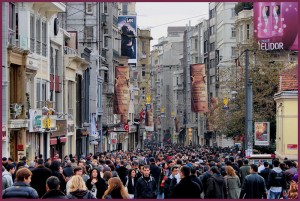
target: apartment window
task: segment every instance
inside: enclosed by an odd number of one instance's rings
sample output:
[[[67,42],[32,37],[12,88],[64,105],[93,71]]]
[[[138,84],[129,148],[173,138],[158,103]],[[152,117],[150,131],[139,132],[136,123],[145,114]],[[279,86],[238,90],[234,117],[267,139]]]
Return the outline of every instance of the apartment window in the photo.
[[[98,82],[98,97],[97,106],[98,108],[102,108],[102,98],[101,100],[102,96],[102,84],[99,80]]]
[[[89,14],[93,14],[93,7],[92,3],[86,3],[86,13]]]
[[[142,77],[144,77],[146,73],[144,67],[142,70]]]
[[[73,110],[74,112],[73,107],[73,99],[74,101],[73,92],[73,85],[72,81],[68,81],[68,113],[72,115],[72,116],[74,115]]]
[[[231,16],[232,18],[236,16],[236,13],[234,8],[231,8]]]
[[[88,38],[93,38],[93,26],[86,26],[84,32],[85,36],[83,37]]]
[[[215,15],[215,9],[213,9],[209,11],[209,19],[213,18]]]
[[[142,88],[141,89],[143,96],[145,93],[145,88],[144,87]]]
[[[244,41],[243,40],[243,25],[240,25],[240,42]]]
[[[108,13],[108,3],[106,2],[104,2],[104,11],[103,9],[104,13]]]
[[[42,22],[42,55],[46,57],[47,55],[47,24],[46,22]]]
[[[104,82],[108,83],[109,79],[108,80],[109,77],[108,75],[108,71],[104,71]]]
[[[15,16],[14,18],[15,14],[15,4],[11,2],[9,2],[9,29],[14,30],[14,20]]]
[[[204,53],[207,53],[208,51],[208,41],[205,41],[204,44]]]
[[[127,15],[128,13],[127,14],[128,10],[128,6],[127,3],[122,3],[122,7],[123,15]]]
[[[198,50],[198,39],[195,39],[195,50]]]
[[[236,56],[235,47],[231,47],[231,52],[232,58],[236,58]]]
[[[211,26],[209,29],[209,34],[212,35],[215,33],[215,26]]]
[[[210,51],[214,51],[215,49],[215,43],[213,42],[214,43],[210,43]]]
[[[46,82],[47,81],[43,80],[38,79],[36,85],[37,83],[37,108],[43,108],[41,107],[45,106],[46,96]]]
[[[196,63],[200,62],[198,61],[198,57],[195,57],[195,63]]]
[[[235,38],[236,36],[236,29],[237,28],[233,27],[231,29],[231,37]]]
[[[247,29],[247,39],[250,39],[250,25],[248,24],[246,25]]]
[[[35,48],[35,19],[33,14],[31,14],[30,17],[30,51],[33,52],[34,52]]]
[[[214,67],[215,63],[215,61],[216,60],[212,59],[210,61],[210,68],[214,68],[215,66]]]
[[[215,82],[215,76],[210,76],[209,83],[212,84]]]
[[[36,18],[36,52],[37,54],[41,54],[41,22],[40,18]]]

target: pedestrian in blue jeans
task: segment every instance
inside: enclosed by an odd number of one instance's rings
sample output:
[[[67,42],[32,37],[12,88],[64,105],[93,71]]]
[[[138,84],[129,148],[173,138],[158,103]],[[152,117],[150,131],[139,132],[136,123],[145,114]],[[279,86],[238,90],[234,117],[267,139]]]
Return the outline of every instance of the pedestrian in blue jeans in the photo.
[[[283,196],[284,198],[287,194],[286,191],[287,187],[286,182],[286,178],[284,172],[279,166],[280,162],[278,160],[274,160],[273,163],[274,167],[270,172],[267,182],[268,195],[267,198],[270,199],[280,199],[281,194],[282,192]]]

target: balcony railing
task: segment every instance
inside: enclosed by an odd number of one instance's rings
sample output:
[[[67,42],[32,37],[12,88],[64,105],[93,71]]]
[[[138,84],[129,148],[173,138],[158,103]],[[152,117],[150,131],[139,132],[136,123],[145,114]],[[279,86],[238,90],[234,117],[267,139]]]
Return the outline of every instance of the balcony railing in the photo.
[[[35,39],[34,38],[30,38],[30,51],[33,52],[35,51]]]
[[[74,55],[75,54],[76,55],[77,54],[77,50],[74,49],[67,46],[64,46],[64,54],[69,55]]]

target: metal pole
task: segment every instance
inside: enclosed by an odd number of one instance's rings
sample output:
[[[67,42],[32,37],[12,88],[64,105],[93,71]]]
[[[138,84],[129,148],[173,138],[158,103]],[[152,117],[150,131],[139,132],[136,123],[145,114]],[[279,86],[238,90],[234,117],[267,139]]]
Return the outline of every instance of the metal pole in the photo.
[[[248,139],[248,143],[247,147],[249,151],[251,150],[250,154],[251,153],[252,155],[253,145],[253,125],[252,121],[253,115],[253,101],[252,97],[253,93],[252,88],[252,79],[249,79],[248,84],[248,116],[248,123],[247,121],[248,127],[247,125],[248,130],[247,135]]]
[[[248,131],[249,131],[248,127],[249,113],[249,97],[248,80],[248,63],[249,65],[248,56],[248,49],[246,49],[245,52],[245,81],[246,101],[246,106],[245,123],[245,131],[244,146],[244,150],[246,155],[246,150],[248,150],[248,145],[249,135]]]

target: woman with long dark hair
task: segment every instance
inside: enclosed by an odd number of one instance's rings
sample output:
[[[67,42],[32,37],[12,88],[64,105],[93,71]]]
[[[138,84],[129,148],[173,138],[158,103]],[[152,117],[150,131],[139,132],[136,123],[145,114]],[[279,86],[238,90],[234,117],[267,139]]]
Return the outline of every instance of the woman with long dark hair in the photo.
[[[128,194],[121,180],[117,177],[112,177],[114,178],[109,179],[108,184],[108,188],[105,192],[103,196],[103,199],[129,199],[129,198]]]
[[[92,193],[96,198],[100,198],[101,199],[104,193],[107,188],[107,185],[104,179],[101,178],[99,170],[96,168],[92,168],[90,172],[90,178],[87,180],[86,185],[87,187]]]
[[[129,197],[129,198],[133,198],[134,196],[135,189],[138,178],[137,177],[136,170],[134,169],[130,169],[128,172],[128,174],[125,180],[126,180],[125,183],[125,188],[126,186],[128,191]]]
[[[60,162],[56,160],[55,160],[51,163],[50,168],[51,172],[52,170],[52,176],[53,176],[57,177],[60,181],[60,190],[65,193],[66,187],[66,180],[64,175],[63,174],[63,170]]]

